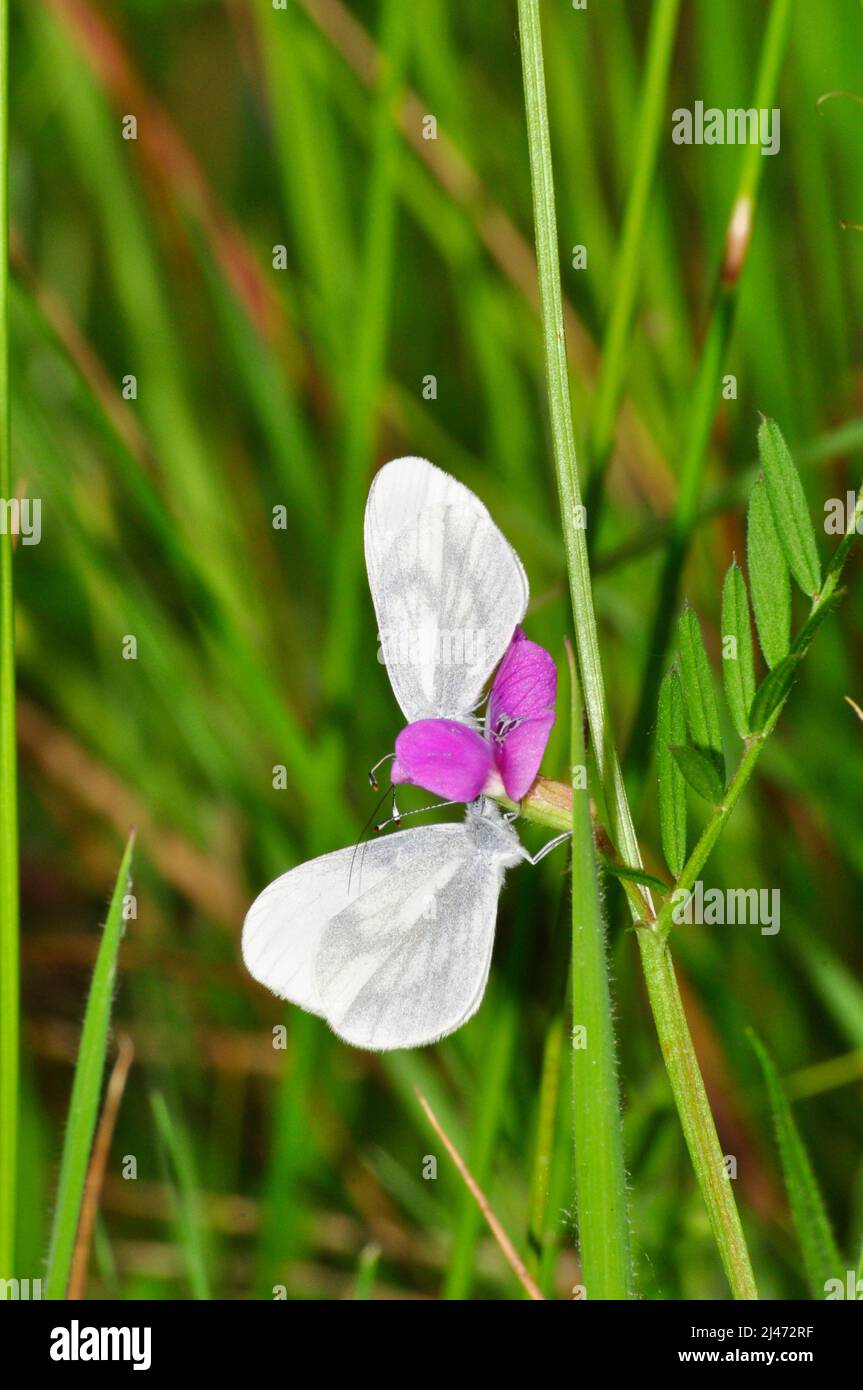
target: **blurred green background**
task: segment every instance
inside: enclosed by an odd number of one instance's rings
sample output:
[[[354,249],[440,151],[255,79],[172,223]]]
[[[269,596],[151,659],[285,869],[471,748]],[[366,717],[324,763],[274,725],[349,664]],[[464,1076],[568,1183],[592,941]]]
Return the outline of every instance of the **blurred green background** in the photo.
[[[378,1247],[374,1297],[520,1297],[520,1291],[420,1110],[412,1088],[421,1085],[551,1296],[567,1298],[577,1281],[567,1083],[561,1085],[551,1147],[536,1143],[541,1077],[554,1078],[566,984],[567,881],[563,856],[512,874],[503,893],[489,993],[475,1020],[434,1049],[374,1057],[345,1048],[320,1021],[282,1006],[247,978],[238,955],[244,909],[267,880],[310,855],[356,841],[375,803],[365,776],[402,724],[378,652],[362,557],[362,506],[375,467],[400,453],[424,454],[475,488],[522,557],[532,584],[527,631],[562,660],[569,613],[547,426],[515,6],[387,0],[171,0],[29,0],[12,6],[13,460],[22,489],[43,502],[41,545],[18,547],[24,1046],[20,1275],[42,1272],[74,1053],[100,924],[129,825],[137,825],[137,918],[128,923],[114,1023],[136,1050],[114,1133],[87,1284],[89,1296],[134,1297],[352,1297]],[[751,788],[708,867],[708,884],[781,888],[781,932],[769,938],[750,927],[681,927],[675,947],[689,1016],[725,1150],[737,1159],[736,1187],[763,1297],[805,1294],[758,1066],[743,1029],[755,1025],[784,1073],[843,1250],[857,1252],[863,1227],[862,726],[842,697],[863,698],[860,589],[854,564],[840,617],[825,624]],[[733,552],[745,556],[743,509],[760,409],[777,419],[799,461],[818,532],[824,501],[858,486],[863,427],[860,324],[863,290],[863,223],[863,107],[830,91],[863,94],[863,13],[856,0],[797,6],[779,85],[781,153],[764,161],[760,205],[726,369],[737,377],[737,400],[717,401],[704,496],[722,503],[698,531],[683,582],[718,660],[720,580]],[[673,107],[750,105],[768,4],[750,0],[683,0],[618,427],[596,555],[595,594],[615,728],[624,744],[634,713],[694,379],[742,151],[671,144]],[[543,21],[577,435],[585,437],[633,157],[649,4],[547,1]],[[724,1282],[674,1110],[617,888],[608,888],[638,1294],[644,1298],[725,1297]],[[179,1181],[161,1147],[149,1097],[162,1092],[185,1159]],[[649,867],[659,867],[652,771],[637,811]],[[566,720],[560,716],[544,768],[566,777]],[[551,1157],[546,1215],[539,1201],[544,1157]],[[587,269],[572,269],[573,246],[587,246]],[[428,1154],[439,1156],[437,1180],[422,1178]],[[288,1046],[274,1050],[271,1030],[284,1022]]]

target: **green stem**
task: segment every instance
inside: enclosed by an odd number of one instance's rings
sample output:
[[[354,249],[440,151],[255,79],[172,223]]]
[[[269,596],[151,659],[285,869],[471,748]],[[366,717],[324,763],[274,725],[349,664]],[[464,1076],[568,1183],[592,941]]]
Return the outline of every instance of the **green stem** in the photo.
[[[674,1097],[708,1210],[728,1280],[738,1299],[758,1297],[737,1209],[730,1192],[714,1121],[695,1055],[666,940],[672,924],[673,896],[668,897],[652,929],[643,923],[638,934],[649,997]],[[723,829],[731,815],[784,708],[784,699],[770,716],[762,730],[752,736],[723,797],[685,863],[675,886],[677,892],[691,891]],[[821,615],[834,596],[845,564],[863,518],[863,491],[861,487],[849,526],[828,568],[822,589],[813,602],[811,611],[789,654],[802,658]],[[520,806],[524,817],[556,830],[564,820],[568,788],[541,778]],[[585,891],[576,884],[576,863],[573,867],[573,898]]]
[[[18,861],[13,574],[13,534],[8,525],[0,536],[0,1277],[14,1277],[17,1170],[19,1019]],[[8,0],[0,0],[0,501],[12,498],[8,359]]]
[[[675,887],[677,893],[691,890],[750,778],[764,745],[767,733],[760,733],[752,738],[727,788],[722,802],[716,807],[712,816],[684,865]],[[657,934],[664,939],[671,925],[672,898],[668,899],[660,912],[656,925]]]
[[[539,15],[538,0],[519,0],[519,18],[543,334],[552,439],[582,685],[602,791],[605,797],[613,840],[630,865],[640,864],[639,850],[608,718],[592,592],[572,418],[562,308],[554,191]]]
[[[580,668],[593,748],[610,824],[611,839],[627,865],[641,866],[640,853],[608,719],[592,596],[572,422],[561,301],[554,191],[540,28],[538,0],[519,0],[519,19],[544,343],[552,437]],[[753,1297],[754,1284],[731,1185],[720,1181],[724,1163],[670,963],[664,964],[668,948],[649,930],[638,932],[654,1019],[694,1168],[710,1215],[712,1228],[735,1297]],[[637,889],[648,919],[653,915],[652,901],[646,889]],[[638,912],[630,899],[634,918]]]
[[[600,902],[588,788],[573,793],[572,900],[572,1090],[574,1145],[574,1169],[582,1275],[588,1299],[629,1299],[632,1288],[623,1143],[605,929]],[[571,658],[571,769],[585,767],[581,704],[574,658]]]
[[[684,1133],[728,1282],[736,1299],[757,1300],[758,1294],[745,1239],[710,1105],[695,1053],[668,946],[653,929],[641,928],[638,933],[644,975],[665,1065]]]

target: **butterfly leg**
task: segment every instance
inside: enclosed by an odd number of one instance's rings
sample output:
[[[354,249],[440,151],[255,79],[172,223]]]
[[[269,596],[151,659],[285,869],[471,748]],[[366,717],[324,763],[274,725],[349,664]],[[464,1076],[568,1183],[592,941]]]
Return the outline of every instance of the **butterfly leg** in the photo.
[[[524,851],[524,857],[532,866],[536,866],[547,854],[558,846],[571,838],[571,832],[567,831],[554,838],[539,850],[536,855],[532,856],[526,851]]]

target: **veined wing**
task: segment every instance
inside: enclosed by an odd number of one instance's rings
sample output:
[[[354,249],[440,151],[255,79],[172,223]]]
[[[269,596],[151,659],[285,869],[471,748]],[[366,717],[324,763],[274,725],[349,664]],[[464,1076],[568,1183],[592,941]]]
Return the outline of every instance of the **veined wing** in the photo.
[[[387,464],[378,474],[369,493],[365,523],[366,564],[387,670],[397,699],[409,723],[424,718],[469,719],[490,674],[502,656],[526,608],[529,590],[522,564],[477,497],[465,487],[424,459],[406,458]]]
[[[289,870],[264,888],[247,912],[242,931],[242,953],[244,962],[251,975],[277,995],[319,1015],[327,1013],[318,996],[313,970],[314,957],[326,925],[361,900],[366,912],[398,895],[406,862],[414,875],[420,874],[426,857],[430,874],[443,858],[449,862],[472,852],[463,825],[447,823],[408,830],[323,855]]]
[[[361,896],[396,874],[400,855],[399,842],[403,835],[418,833],[411,830],[324,855],[289,870],[264,888],[246,914],[242,934],[242,958],[251,975],[277,995],[311,1012],[322,1014],[313,977],[313,959],[325,925]],[[439,832],[454,827],[429,827]]]
[[[314,979],[322,1011],[337,1034],[359,1048],[382,1050],[426,1045],[455,1030],[475,1013],[483,997],[491,959],[499,893],[503,877],[503,862],[499,854],[484,852],[461,826],[424,827],[393,836],[389,843],[401,842],[394,872],[361,893],[324,927],[315,956]]]

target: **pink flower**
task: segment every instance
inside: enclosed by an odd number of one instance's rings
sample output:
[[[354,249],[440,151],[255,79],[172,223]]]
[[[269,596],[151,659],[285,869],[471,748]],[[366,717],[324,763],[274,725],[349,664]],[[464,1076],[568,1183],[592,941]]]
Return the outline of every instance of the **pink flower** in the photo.
[[[397,737],[391,779],[393,784],[411,783],[451,801],[470,802],[484,792],[493,795],[503,791],[513,802],[524,798],[538,772],[554,721],[557,677],[555,663],[547,650],[528,640],[518,626],[498,668],[488,700],[484,734],[454,719],[422,719],[408,725]]]

